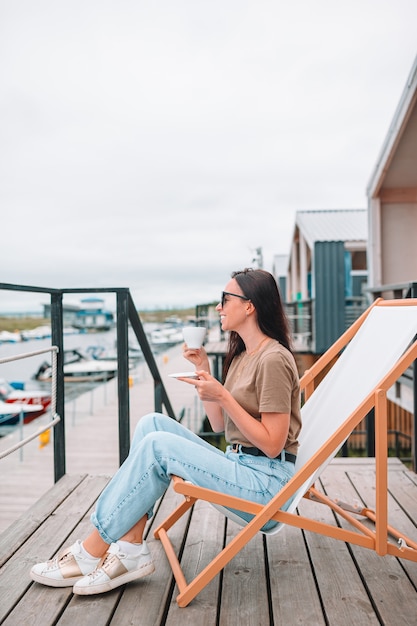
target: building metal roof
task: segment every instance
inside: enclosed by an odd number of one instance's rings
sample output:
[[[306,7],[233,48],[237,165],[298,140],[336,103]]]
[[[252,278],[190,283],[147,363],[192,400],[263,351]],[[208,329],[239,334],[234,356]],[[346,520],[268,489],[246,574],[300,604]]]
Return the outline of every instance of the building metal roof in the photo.
[[[296,229],[298,228],[311,249],[316,242],[335,241],[342,241],[346,242],[350,241],[361,242],[365,245],[367,240],[368,227],[367,214],[367,209],[337,209],[333,210],[322,210],[300,211],[296,212]]]

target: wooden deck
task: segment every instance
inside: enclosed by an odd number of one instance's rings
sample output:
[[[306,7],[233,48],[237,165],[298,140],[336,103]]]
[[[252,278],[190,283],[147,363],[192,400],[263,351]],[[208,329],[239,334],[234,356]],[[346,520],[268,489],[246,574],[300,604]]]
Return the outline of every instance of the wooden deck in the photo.
[[[18,453],[2,459],[2,480],[0,486],[0,583],[0,624],[11,626],[93,625],[206,626],[255,626],[308,624],[331,626],[381,624],[392,626],[417,625],[417,563],[390,557],[379,557],[371,551],[285,526],[279,534],[266,538],[259,533],[187,608],[179,608],[175,601],[177,591],[162,546],[153,536],[153,530],[172,510],[181,498],[170,489],[165,494],[148,529],[148,541],[157,569],[151,576],[102,596],[76,597],[70,589],[47,588],[32,582],[28,574],[32,564],[50,558],[61,548],[86,535],[91,528],[89,516],[97,497],[117,467],[117,413],[115,392],[111,381],[93,395],[80,398],[66,407],[67,475],[53,487],[53,457],[51,444],[41,450],[36,439],[26,447],[21,461]],[[185,574],[192,578],[237,531],[238,527],[209,505],[198,502],[187,519],[183,518],[170,532],[176,548],[181,551]],[[318,487],[335,497],[355,503],[359,501],[373,508],[375,501],[373,459],[335,459],[323,474]],[[389,521],[411,538],[417,539],[417,475],[407,469],[395,458],[389,462]],[[159,366],[175,410],[185,409],[184,424],[193,429],[198,423],[199,412],[195,394],[189,387],[168,377],[169,372],[187,369],[178,347],[160,357]],[[130,391],[132,429],[143,414],[153,409],[153,382],[146,374],[141,374]],[[310,513],[323,521],[333,520],[333,514],[321,505],[303,500],[299,513]]]
[[[173,508],[180,497],[169,489],[162,500],[148,529],[148,541],[157,569],[150,577],[100,596],[76,597],[70,589],[47,588],[32,582],[28,573],[32,563],[52,557],[60,548],[84,536],[90,527],[89,515],[96,499],[108,480],[107,476],[67,475],[0,536],[0,623],[8,626],[91,625],[95,626],[136,624],[142,626],[231,625],[350,625],[383,624],[389,626],[415,625],[417,621],[417,563],[390,557],[379,557],[374,552],[287,526],[277,535],[266,538],[259,534],[189,606],[181,609],[175,602],[177,592],[160,542],[154,539],[152,530]],[[169,532],[177,549],[181,551],[186,575],[199,570],[239,529],[209,505],[198,502],[188,520],[183,520]],[[362,501],[371,508],[374,503],[374,467],[372,459],[335,459],[326,470],[317,486],[333,496],[352,502]],[[414,539],[417,535],[417,475],[407,469],[395,458],[389,462],[389,521]],[[327,521],[334,516],[322,505],[303,500],[299,511],[305,515],[314,511],[315,517]]]

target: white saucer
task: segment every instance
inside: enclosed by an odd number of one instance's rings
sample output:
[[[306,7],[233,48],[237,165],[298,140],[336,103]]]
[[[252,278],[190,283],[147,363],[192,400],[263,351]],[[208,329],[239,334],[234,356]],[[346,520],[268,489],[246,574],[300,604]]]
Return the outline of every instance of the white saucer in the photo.
[[[192,371],[190,372],[186,372],[174,373],[168,374],[169,377],[178,378],[192,378],[197,379],[198,377],[195,372],[196,371]]]

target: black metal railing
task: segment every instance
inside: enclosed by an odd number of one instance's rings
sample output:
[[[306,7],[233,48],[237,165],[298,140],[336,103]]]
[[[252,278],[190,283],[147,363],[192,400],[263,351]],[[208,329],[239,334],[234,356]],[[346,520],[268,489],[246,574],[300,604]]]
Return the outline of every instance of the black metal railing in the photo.
[[[285,303],[285,310],[290,323],[295,349],[297,351],[311,351],[316,342],[316,337],[314,337],[314,322],[313,318],[314,304],[313,300],[300,300]],[[344,330],[348,329],[360,316],[366,309],[369,304],[366,298],[362,296],[352,296],[345,298],[344,319]]]
[[[294,344],[296,351],[307,351],[311,350],[313,337],[312,308],[312,300],[299,300],[301,301],[286,302],[284,303],[286,313],[289,321]]]
[[[347,330],[362,314],[368,307],[369,303],[365,297],[361,296],[351,296],[345,298],[345,307],[344,311],[345,315],[345,330]]]
[[[161,413],[164,406],[168,415],[175,419],[175,415],[169,399],[141,321],[128,288],[84,288],[56,289],[4,283],[0,283],[0,290],[49,294],[51,301],[51,344],[57,347],[56,364],[57,369],[56,382],[56,412],[61,418],[55,426],[54,445],[54,478],[56,483],[66,472],[65,419],[64,351],[63,314],[63,295],[73,293],[107,293],[116,295],[116,330],[118,374],[117,378],[118,400],[119,456],[119,464],[123,463],[129,453],[130,443],[129,371],[129,353],[128,336],[129,324],[138,341],[145,361],[154,381],[154,410]]]

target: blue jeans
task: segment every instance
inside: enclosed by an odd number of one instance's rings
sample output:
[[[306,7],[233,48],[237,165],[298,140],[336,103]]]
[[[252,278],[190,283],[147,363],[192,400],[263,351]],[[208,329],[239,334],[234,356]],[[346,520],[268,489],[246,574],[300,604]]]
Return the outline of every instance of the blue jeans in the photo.
[[[106,543],[112,543],[123,537],[145,514],[152,517],[154,504],[162,495],[170,483],[170,475],[176,475],[197,485],[262,504],[266,504],[288,481],[294,475],[294,464],[264,457],[232,452],[229,448],[224,453],[206,442],[170,417],[156,413],[145,415],[138,423],[128,457],[101,494],[91,520]],[[245,520],[249,515],[242,513]]]

